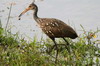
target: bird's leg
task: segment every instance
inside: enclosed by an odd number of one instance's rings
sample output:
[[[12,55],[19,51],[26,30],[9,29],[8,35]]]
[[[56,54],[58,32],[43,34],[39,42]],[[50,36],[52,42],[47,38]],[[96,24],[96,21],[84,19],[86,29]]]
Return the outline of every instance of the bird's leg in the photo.
[[[57,42],[56,44],[55,38],[51,38],[53,41],[55,45],[53,46],[56,46],[56,57],[55,62],[57,65],[57,63],[58,51]]]
[[[64,41],[68,44],[66,45],[65,46],[69,53],[70,53],[70,45],[66,39],[64,38],[63,37]]]
[[[66,39],[64,38],[63,38],[65,42],[66,42],[68,46],[70,45]]]
[[[55,63],[57,63],[58,51],[57,43],[56,43],[54,39],[53,41],[56,47],[56,58]]]
[[[51,52],[55,47],[55,45],[53,45],[50,49],[49,47],[49,51],[47,51],[48,54],[52,53]]]

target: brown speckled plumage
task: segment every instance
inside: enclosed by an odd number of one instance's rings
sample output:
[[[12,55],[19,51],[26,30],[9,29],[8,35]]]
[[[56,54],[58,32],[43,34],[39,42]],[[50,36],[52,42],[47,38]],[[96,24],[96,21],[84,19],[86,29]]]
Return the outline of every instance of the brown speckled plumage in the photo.
[[[50,37],[51,38],[57,38],[68,37],[73,39],[77,37],[77,35],[75,31],[69,26],[60,20],[52,18],[39,18],[38,17],[37,22],[44,33]]]

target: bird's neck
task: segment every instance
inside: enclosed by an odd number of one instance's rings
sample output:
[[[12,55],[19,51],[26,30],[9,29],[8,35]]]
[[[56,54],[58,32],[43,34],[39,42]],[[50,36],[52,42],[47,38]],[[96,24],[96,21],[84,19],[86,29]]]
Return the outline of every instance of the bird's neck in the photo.
[[[39,17],[37,15],[38,9],[36,9],[33,14],[33,17],[37,23]]]

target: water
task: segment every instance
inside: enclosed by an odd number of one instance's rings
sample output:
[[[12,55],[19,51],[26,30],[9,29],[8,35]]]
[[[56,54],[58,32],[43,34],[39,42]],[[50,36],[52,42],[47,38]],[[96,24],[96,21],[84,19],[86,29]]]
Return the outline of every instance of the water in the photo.
[[[73,27],[78,32],[76,33],[80,34],[83,33],[79,30],[81,30],[80,24],[84,26],[84,27],[87,31],[92,30],[94,30],[94,32],[97,28],[97,26],[100,30],[100,0],[82,0],[84,1],[78,0],[45,0],[41,2],[39,1],[37,1],[36,4],[38,5],[39,11],[38,13],[39,17],[56,18],[61,20]],[[32,11],[30,11],[23,15],[21,20],[19,22],[18,17],[18,15],[33,1],[31,0],[1,0],[0,5],[0,18],[2,22],[4,28],[6,25],[9,10],[8,8],[12,2],[16,4],[15,5],[14,4],[12,8],[11,17],[12,17],[9,22],[9,25],[12,29],[12,33],[14,33],[19,32],[22,36],[28,36],[32,38],[33,38],[34,35],[38,35],[38,39],[39,38],[41,37],[43,33],[41,31],[37,26],[35,21],[33,19]],[[98,38],[96,39],[100,39],[100,32],[98,34]],[[24,37],[26,38],[28,37]]]

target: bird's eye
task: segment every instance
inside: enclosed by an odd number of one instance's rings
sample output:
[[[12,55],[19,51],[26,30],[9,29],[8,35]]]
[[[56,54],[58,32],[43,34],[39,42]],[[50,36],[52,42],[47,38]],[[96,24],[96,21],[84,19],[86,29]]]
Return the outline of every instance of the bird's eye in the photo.
[[[30,5],[29,7],[31,7]]]

